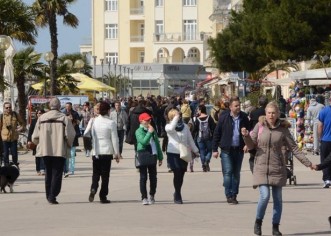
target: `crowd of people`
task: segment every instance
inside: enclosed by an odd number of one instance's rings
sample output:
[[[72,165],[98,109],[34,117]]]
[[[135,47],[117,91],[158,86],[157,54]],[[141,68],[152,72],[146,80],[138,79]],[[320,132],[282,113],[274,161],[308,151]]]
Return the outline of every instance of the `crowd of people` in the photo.
[[[86,157],[92,156],[93,175],[88,200],[93,203],[101,179],[99,195],[100,203],[111,203],[107,196],[109,191],[108,186],[112,160],[119,163],[122,158],[124,142],[134,146],[140,179],[140,192],[143,205],[155,204],[157,185],[157,165],[162,166],[165,154],[167,167],[173,174],[173,183],[174,189],[173,200],[175,204],[184,204],[181,191],[186,170],[193,172],[193,158],[200,158],[202,172],[210,171],[210,157],[221,158],[224,192],[228,204],[237,206],[240,186],[240,173],[245,151],[250,153],[249,163],[253,176],[253,188],[259,188],[260,196],[257,207],[254,231],[255,235],[262,235],[262,223],[271,193],[273,197],[273,235],[282,235],[279,229],[282,212],[282,187],[286,185],[287,173],[284,153],[285,149],[291,151],[302,164],[315,170],[324,170],[323,179],[331,179],[329,174],[331,158],[330,151],[331,134],[330,105],[319,112],[319,134],[321,138],[321,147],[322,165],[312,164],[299,149],[288,128],[290,123],[282,119],[278,103],[268,101],[267,96],[259,96],[258,108],[252,108],[250,103],[246,102],[242,112],[239,97],[217,100],[209,112],[203,99],[198,100],[194,96],[192,101],[174,97],[169,98],[155,97],[146,98],[138,97],[112,103],[99,100],[92,109],[87,101],[79,112],[73,110],[69,102],[61,112],[60,101],[54,97],[49,104],[50,111],[39,110],[29,130],[29,142],[38,145],[34,151],[36,158],[36,170],[38,175],[45,174],[46,198],[50,204],[58,204],[57,197],[61,189],[62,178],[75,173],[75,148],[78,144],[78,137],[83,136],[84,147]],[[191,151],[192,157],[189,161],[183,158],[181,144]],[[148,178],[150,183],[149,195],[147,189]],[[4,104],[5,112],[10,104]],[[8,159],[4,158],[6,164]]]

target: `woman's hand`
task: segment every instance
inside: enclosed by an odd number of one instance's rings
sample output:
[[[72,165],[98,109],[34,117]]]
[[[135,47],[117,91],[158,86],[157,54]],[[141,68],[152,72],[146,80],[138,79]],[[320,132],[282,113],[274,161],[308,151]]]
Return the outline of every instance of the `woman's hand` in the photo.
[[[153,126],[149,124],[148,127],[148,132],[153,133],[154,131],[154,130]]]
[[[242,136],[247,137],[249,135],[249,131],[245,128],[242,128],[241,131]]]

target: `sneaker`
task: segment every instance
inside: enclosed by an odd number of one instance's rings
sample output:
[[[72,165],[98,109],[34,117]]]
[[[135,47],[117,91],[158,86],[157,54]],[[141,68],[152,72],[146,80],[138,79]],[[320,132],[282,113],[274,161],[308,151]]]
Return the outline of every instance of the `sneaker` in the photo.
[[[208,162],[206,165],[206,171],[209,172],[210,172],[210,167]]]
[[[328,180],[324,181],[323,189],[324,188],[329,188],[331,184],[330,180]]]
[[[149,205],[149,202],[147,198],[145,198],[142,200],[142,204],[145,205]]]
[[[235,195],[232,199],[232,201],[231,205],[237,205],[239,203],[236,198],[236,197]]]
[[[100,203],[103,204],[107,204],[111,203],[111,201],[107,199],[100,199]]]
[[[227,197],[227,202],[228,204],[232,204],[233,199],[231,198],[233,197]]]
[[[149,204],[154,204],[155,203],[155,199],[154,196],[151,195],[149,200]]]
[[[93,189],[92,188],[90,192],[89,199],[88,197],[89,202],[93,202],[94,201],[94,197],[96,193],[97,192]]]
[[[60,203],[55,200],[48,200],[49,204],[52,205],[56,205]]]

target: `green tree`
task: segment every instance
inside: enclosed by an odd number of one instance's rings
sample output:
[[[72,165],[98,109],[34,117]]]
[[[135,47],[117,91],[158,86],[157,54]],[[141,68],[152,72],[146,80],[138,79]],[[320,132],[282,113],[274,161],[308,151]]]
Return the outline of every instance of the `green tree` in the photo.
[[[41,54],[36,54],[33,47],[28,47],[17,52],[13,59],[14,71],[14,82],[16,83],[18,92],[18,99],[19,113],[22,118],[26,119],[26,113],[27,99],[25,91],[25,84],[27,79],[33,77],[41,78],[43,75],[43,69],[44,65],[38,61],[40,60]]]
[[[238,13],[234,12],[231,13],[231,19],[227,28],[214,39],[210,39],[209,43],[211,50],[211,55],[216,66],[222,71],[243,71],[254,72],[260,69],[269,63],[279,60],[286,61],[289,59],[299,61],[309,58],[317,51],[330,44],[331,24],[330,16],[331,5],[329,0],[312,1],[308,0],[279,0],[275,1],[263,0],[245,0],[243,4],[243,11]]]
[[[74,15],[68,11],[68,6],[72,4],[77,0],[35,0],[32,7],[36,15],[35,20],[37,26],[44,27],[48,26],[49,28],[51,43],[51,50],[54,55],[54,59],[51,63],[51,69],[50,73],[51,81],[51,95],[58,94],[57,82],[56,77],[57,79],[57,70],[58,48],[58,41],[57,34],[58,36],[57,20],[57,16],[63,17],[63,24],[75,28],[78,26],[79,22],[78,18]]]
[[[64,54],[58,58],[61,63],[63,63],[68,59],[75,63],[75,61],[79,60],[83,60],[84,64],[84,67],[80,69],[75,68],[73,64],[73,66],[71,69],[70,73],[74,73],[79,72],[84,74],[90,77],[92,77],[92,71],[93,69],[89,64],[86,57],[79,53],[73,53],[69,54]]]

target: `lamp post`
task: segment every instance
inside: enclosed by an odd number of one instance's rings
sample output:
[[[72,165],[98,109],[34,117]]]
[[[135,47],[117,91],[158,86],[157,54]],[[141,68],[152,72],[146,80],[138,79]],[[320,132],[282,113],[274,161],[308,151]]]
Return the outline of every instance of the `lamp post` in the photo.
[[[119,73],[120,71],[119,78],[119,89],[120,91],[119,96],[121,96],[121,76],[122,70],[121,72],[122,66],[123,65],[119,65]]]
[[[49,66],[49,70],[51,71],[51,62],[54,58],[54,54],[51,52],[47,52],[44,54],[44,58],[46,62],[47,62]],[[45,69],[45,73],[44,88],[44,97],[46,97],[46,82],[47,78],[46,75],[46,71]]]
[[[323,67],[326,75],[326,78],[329,79],[329,78],[325,65],[324,61],[325,62],[330,59],[326,54],[325,56],[317,55],[315,54],[313,58],[313,60],[316,59],[314,60],[319,59],[317,60],[321,61]]]
[[[93,76],[95,80],[96,78],[96,62],[97,56],[93,56],[93,66],[94,76]]]
[[[114,71],[115,77],[114,81],[115,95],[116,100],[117,98],[117,74],[116,76],[117,63],[115,63],[114,66]]]
[[[74,64],[74,68],[76,68],[80,74],[82,68],[83,68],[85,64],[83,60],[81,59],[77,59],[79,60],[76,60]]]
[[[9,48],[11,44],[11,40],[9,36],[4,35],[0,35],[0,51],[5,51]],[[7,76],[9,75],[5,76],[5,73],[4,75],[4,79],[6,82],[10,82],[10,78],[5,78],[5,77],[9,77]],[[7,89],[5,93],[3,90],[3,98],[6,98],[7,93],[8,95],[8,91]],[[2,74],[4,69],[5,70],[7,65],[6,65],[7,63],[5,58],[5,68],[1,68],[1,72]]]
[[[126,87],[125,89],[126,79],[126,74],[125,76],[126,72],[126,66],[123,66],[123,97],[125,97],[125,93]]]
[[[159,78],[157,80],[158,85],[159,83],[160,95],[162,96],[166,96],[165,93],[165,88],[164,84],[165,80],[164,74],[162,69],[161,72],[161,74]]]
[[[101,72],[102,76],[101,74],[102,82],[103,83],[104,83],[103,74],[103,70],[104,60],[102,57],[100,60],[101,68]]]
[[[133,69],[131,69],[131,95],[133,98]]]
[[[127,67],[127,78],[128,86],[130,83],[130,69],[131,68]],[[126,91],[126,95],[128,95],[129,90],[128,89],[124,90]]]

